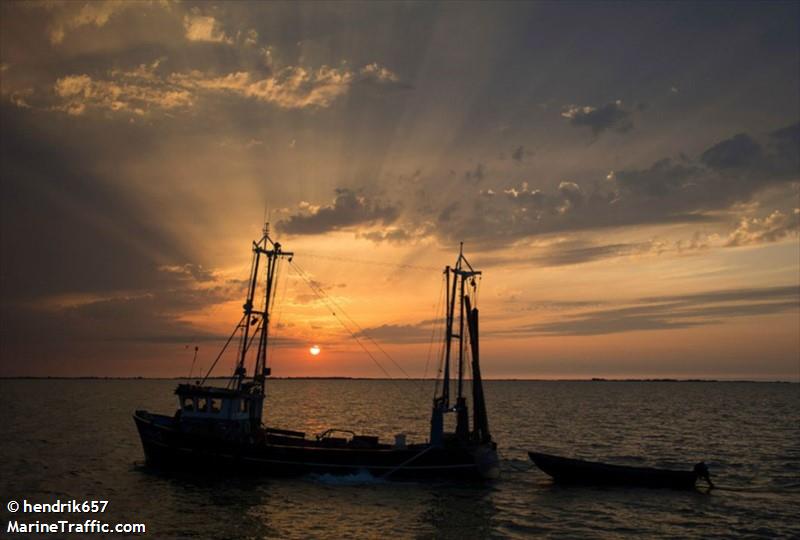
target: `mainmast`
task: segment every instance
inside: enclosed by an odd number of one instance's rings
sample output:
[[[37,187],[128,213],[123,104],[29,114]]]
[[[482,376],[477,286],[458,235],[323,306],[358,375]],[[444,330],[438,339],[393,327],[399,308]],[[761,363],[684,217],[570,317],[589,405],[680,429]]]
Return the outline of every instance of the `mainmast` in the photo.
[[[258,335],[258,343],[252,381],[252,386],[263,392],[265,378],[270,375],[270,370],[267,366],[267,349],[269,333],[270,313],[271,305],[274,299],[275,289],[274,285],[276,280],[279,260],[285,257],[290,261],[294,253],[283,251],[280,243],[272,240],[269,234],[269,224],[265,223],[262,238],[257,242],[253,242],[253,259],[247,297],[243,307],[242,338],[240,348],[240,355],[234,376],[236,389],[241,389],[243,381],[246,377],[246,358],[253,341]],[[264,271],[264,307],[262,311],[254,309],[254,300],[259,284],[259,270],[262,255],[266,257],[266,267]],[[250,326],[256,326],[252,338],[250,334]]]
[[[473,381],[474,430],[471,437],[485,443],[489,439],[479,362],[477,309],[472,307],[470,296],[474,302],[477,286],[475,278],[482,273],[474,269],[463,254],[463,241],[460,246],[459,255],[454,266],[447,266],[444,271],[446,284],[446,304],[443,382],[441,395],[434,398],[434,403],[431,421],[431,443],[441,444],[443,436],[443,414],[449,412],[456,412],[456,434],[459,439],[465,440],[470,438],[469,418],[464,389],[465,340],[464,335],[466,325],[469,332],[472,361]],[[451,389],[451,370],[453,342],[457,337],[457,363],[456,398],[455,405],[451,405],[450,395]],[[456,309],[458,309],[458,318],[456,324]],[[457,334],[454,328],[457,323]]]

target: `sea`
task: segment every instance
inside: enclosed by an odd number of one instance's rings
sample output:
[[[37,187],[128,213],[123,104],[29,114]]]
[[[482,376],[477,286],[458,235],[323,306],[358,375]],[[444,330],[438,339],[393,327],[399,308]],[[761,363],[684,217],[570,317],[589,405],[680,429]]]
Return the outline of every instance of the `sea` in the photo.
[[[0,486],[3,508],[2,538],[124,538],[118,535],[8,533],[8,522],[100,521],[111,524],[145,523],[146,532],[137,537],[164,539],[351,538],[560,538],[800,538],[800,384],[785,383],[725,382],[487,381],[485,385],[490,427],[501,457],[501,478],[480,485],[380,480],[364,472],[345,477],[311,475],[291,479],[214,475],[202,470],[179,473],[148,468],[131,415],[137,409],[171,414],[177,406],[173,380],[0,380]],[[336,427],[393,440],[394,434],[405,433],[410,442],[426,440],[434,382],[409,380],[270,380],[264,420],[272,426],[314,433]],[[528,450],[617,463],[690,470],[697,461],[707,462],[717,489],[679,490],[556,486],[526,458]],[[10,501],[38,503],[108,500],[104,513],[41,514],[8,511]]]

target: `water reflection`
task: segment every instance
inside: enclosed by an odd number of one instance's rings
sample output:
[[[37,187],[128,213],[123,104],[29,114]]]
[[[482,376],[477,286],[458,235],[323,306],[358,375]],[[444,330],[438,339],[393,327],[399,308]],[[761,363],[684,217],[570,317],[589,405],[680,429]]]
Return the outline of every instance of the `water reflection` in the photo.
[[[158,532],[160,538],[274,538],[280,535],[255,509],[271,507],[272,483],[266,479],[241,477],[227,477],[220,474],[194,474],[177,472],[171,473],[141,465],[135,467],[136,484],[134,489],[139,493],[147,493],[151,496],[143,502],[141,512],[148,517],[148,529]]]
[[[431,490],[429,498],[423,503],[424,510],[421,521],[431,529],[420,533],[419,538],[453,539],[474,538],[488,538],[493,536],[494,526],[494,518],[496,511],[492,498],[493,488],[489,486],[441,486],[437,489]]]
[[[8,497],[45,502],[61,499],[110,499],[104,519],[110,522],[144,522],[153,538],[357,538],[608,537],[686,538],[733,537],[800,537],[796,511],[798,496],[800,397],[797,385],[721,383],[625,383],[513,382],[489,381],[487,388],[492,425],[504,462],[502,479],[488,488],[382,482],[369,478],[341,480],[320,478],[285,479],[208,477],[204,474],[173,476],[131,465],[144,457],[130,412],[143,406],[166,413],[174,409],[174,381],[0,381],[0,408],[8,413],[0,424],[0,492]],[[387,438],[403,429],[412,440],[425,439],[427,418],[418,405],[429,401],[415,382],[351,381],[273,381],[269,417],[278,425],[307,429],[315,425],[352,427]],[[719,489],[708,494],[653,490],[607,490],[555,487],[543,473],[530,468],[526,449],[599,459],[643,457],[643,465],[671,464],[682,469],[701,459],[707,460]]]

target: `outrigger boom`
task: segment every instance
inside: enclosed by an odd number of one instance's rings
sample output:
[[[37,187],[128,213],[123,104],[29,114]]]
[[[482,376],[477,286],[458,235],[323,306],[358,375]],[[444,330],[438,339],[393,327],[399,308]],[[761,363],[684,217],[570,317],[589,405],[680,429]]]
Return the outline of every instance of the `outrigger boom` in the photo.
[[[477,289],[475,277],[481,275],[481,271],[475,270],[463,254],[463,242],[461,242],[457,261],[453,267],[447,266],[444,271],[447,309],[446,318],[444,352],[444,371],[441,394],[435,397],[432,411],[430,440],[434,444],[439,443],[444,435],[444,413],[456,412],[456,435],[463,439],[470,438],[476,441],[487,443],[491,442],[485,405],[479,362],[478,309],[473,307],[470,300],[470,292],[474,295]],[[464,332],[465,322],[469,331],[473,378],[473,424],[474,430],[470,433],[468,410],[463,390],[465,349],[464,344]],[[452,342],[458,338],[458,365],[457,394],[455,406],[451,407],[450,399]],[[458,298],[459,313],[458,320],[458,334],[454,333],[456,298]],[[466,290],[469,281],[470,291]]]

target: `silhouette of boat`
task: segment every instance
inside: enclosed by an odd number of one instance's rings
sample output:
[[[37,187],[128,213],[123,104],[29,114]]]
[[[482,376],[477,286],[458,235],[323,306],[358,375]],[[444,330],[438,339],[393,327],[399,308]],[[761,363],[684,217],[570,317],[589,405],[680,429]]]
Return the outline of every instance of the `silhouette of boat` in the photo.
[[[709,486],[713,487],[707,466],[702,462],[695,465],[693,471],[679,471],[646,467],[640,467],[616,465],[569,458],[534,452],[528,452],[530,458],[538,468],[552,477],[555,482],[566,484],[627,486],[657,488],[686,489],[693,489],[698,479],[704,479]]]
[[[260,240],[253,243],[253,261],[243,316],[222,351],[239,335],[239,347],[235,371],[223,388],[205,384],[214,364],[203,379],[194,384],[179,384],[175,391],[180,405],[176,413],[170,416],[138,410],[133,415],[148,464],[169,468],[186,468],[201,473],[213,468],[281,476],[311,473],[354,474],[364,470],[382,478],[416,477],[423,478],[492,479],[500,474],[496,447],[489,430],[479,362],[478,309],[473,305],[476,294],[476,279],[481,273],[472,268],[461,250],[454,266],[445,268],[446,296],[445,338],[442,360],[443,379],[437,382],[431,415],[429,441],[406,445],[405,434],[396,435],[393,443],[382,443],[378,437],[356,434],[350,430],[330,429],[311,437],[299,431],[263,426],[262,419],[268,378],[271,373],[268,363],[269,326],[279,262],[292,263],[293,253],[284,251],[281,244],[272,240],[267,224]],[[464,370],[472,368],[472,427],[470,422],[464,385]],[[445,415],[455,413],[455,432],[444,432]],[[451,383],[451,364],[457,361],[458,373]],[[456,399],[451,403],[451,388],[456,385]],[[465,325],[468,331],[469,348],[466,352]],[[457,354],[451,355],[454,342],[458,346]],[[264,303],[256,309],[256,297]],[[472,365],[466,365],[468,354]],[[252,365],[252,376],[246,369]]]

